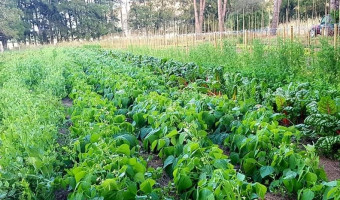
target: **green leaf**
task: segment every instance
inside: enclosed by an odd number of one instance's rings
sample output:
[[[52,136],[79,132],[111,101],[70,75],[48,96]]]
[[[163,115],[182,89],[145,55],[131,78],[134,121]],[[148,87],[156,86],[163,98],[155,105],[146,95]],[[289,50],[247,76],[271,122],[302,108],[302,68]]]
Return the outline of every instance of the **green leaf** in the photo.
[[[143,127],[144,128],[141,128],[140,134],[140,138],[143,139],[153,130],[152,128],[148,127],[147,128]]]
[[[206,188],[202,188],[204,189],[201,189],[199,193],[199,197],[198,200],[213,200],[215,199],[214,196],[213,192],[210,190]]]
[[[213,165],[216,169],[226,169],[228,167],[228,163],[226,159],[216,159]]]
[[[178,135],[178,133],[176,129],[172,130],[168,135],[167,133],[166,137],[170,138],[176,135]]]
[[[308,184],[309,185],[314,185],[316,183],[317,179],[317,175],[311,172],[309,172],[305,175],[307,176],[305,177]]]
[[[240,181],[244,181],[245,179],[245,175],[240,173],[237,173],[237,179]]]
[[[331,189],[327,192],[326,198],[327,196],[327,199],[331,199],[335,196],[333,195],[336,194],[336,193],[339,189],[336,187],[335,187]]]
[[[309,189],[305,189],[304,191],[303,189],[303,194],[301,200],[312,200],[313,199],[315,195],[314,196],[314,192]]]
[[[326,97],[322,97],[319,103],[318,104],[318,109],[320,113],[327,114],[331,115],[336,113],[337,111],[336,103],[335,101],[331,99],[332,98],[328,96]]]
[[[267,191],[267,190],[266,186],[263,185],[259,183],[255,183],[255,187],[256,193],[261,199],[264,199],[265,195]]]
[[[91,136],[90,141],[93,143],[97,142],[99,140],[100,136],[101,135],[97,133],[93,133]]]
[[[140,186],[141,191],[142,191],[146,194],[148,194],[152,192],[152,188],[153,186],[156,182],[155,180],[148,178],[150,179],[145,180]]]
[[[181,175],[179,181],[178,179],[177,187],[179,191],[180,192],[181,192],[191,187],[192,186],[192,182],[190,178],[189,177],[185,175]]]
[[[285,105],[286,99],[282,96],[276,96],[275,98],[275,102],[279,111],[281,111],[282,110],[284,105]]]
[[[330,182],[323,182],[322,185],[326,186],[333,187],[337,186],[337,181],[332,181]]]
[[[117,123],[121,123],[125,122],[126,117],[123,115],[118,115],[114,117],[114,122]]]
[[[207,123],[208,128],[211,128],[215,123],[216,119],[214,115],[209,113],[210,112],[204,111],[203,111],[199,113],[198,117],[199,119],[204,121],[205,123],[206,125]]]
[[[173,164],[175,157],[171,155],[172,156],[168,156],[164,162],[163,168],[167,168],[166,167]]]
[[[284,179],[288,180],[286,179],[292,179],[296,177],[297,175],[297,173],[293,171],[290,170],[286,172],[285,175]]]
[[[136,173],[134,177],[134,181],[138,182],[142,182],[146,179],[144,179],[144,174],[139,172],[137,173]]]
[[[134,135],[127,133],[123,133],[115,135],[112,137],[117,141],[119,145],[123,144],[127,144],[132,147],[137,145],[137,139]]]
[[[130,149],[128,144],[123,144],[117,148],[117,153],[121,153],[127,155],[125,156],[130,156]]]
[[[157,145],[157,140],[155,140],[154,142],[153,140],[151,147],[151,151],[154,151]]]
[[[163,139],[159,139],[158,142],[157,149],[158,151],[166,145],[166,141]]]
[[[240,161],[239,154],[234,152],[233,151],[230,155],[231,163],[234,165],[238,164]]]
[[[76,172],[75,177],[76,183],[80,183],[78,182],[83,178],[84,178],[87,173],[86,171],[81,171],[77,173]]]
[[[262,178],[266,177],[266,176],[270,175],[274,172],[274,168],[270,166],[262,166],[260,169],[260,174]]]
[[[116,181],[114,180],[116,179],[108,179],[104,180],[101,184],[102,189],[106,192],[108,192],[112,190],[117,190],[119,189]]]
[[[135,121],[137,126],[139,127],[143,127],[146,123],[146,119],[144,118],[144,114],[142,113],[137,113],[133,115],[133,120]]]
[[[255,170],[257,161],[255,159],[251,158],[247,158],[243,163],[243,168],[245,173],[248,174],[252,173]]]

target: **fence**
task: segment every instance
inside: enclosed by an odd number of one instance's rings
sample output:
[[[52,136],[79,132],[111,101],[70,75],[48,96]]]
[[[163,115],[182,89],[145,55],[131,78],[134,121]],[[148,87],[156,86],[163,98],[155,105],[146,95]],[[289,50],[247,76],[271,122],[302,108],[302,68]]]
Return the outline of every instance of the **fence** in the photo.
[[[330,41],[336,48],[338,44],[339,31],[336,23],[333,28],[325,27],[318,29],[312,29],[311,25],[299,26],[295,26],[288,24],[279,27],[278,29],[274,30],[268,28],[252,30],[216,32],[208,33],[203,33],[197,34],[193,33],[183,34],[171,33],[160,35],[135,35],[127,37],[108,37],[102,38],[99,42],[100,46],[107,48],[124,49],[135,46],[146,46],[154,48],[160,48],[175,47],[188,48],[203,43],[211,43],[217,48],[221,48],[224,40],[228,40],[231,43],[236,45],[241,48],[245,48],[255,40],[258,40],[267,45],[275,45],[278,38],[284,41],[298,41],[304,44],[306,48],[312,46],[317,47],[320,43],[320,39]],[[272,34],[273,30],[276,34]]]
[[[270,28],[266,28],[247,30],[240,30],[238,31],[228,30],[224,32],[215,32],[195,34],[196,33],[171,32],[161,34],[147,35],[132,35],[128,37],[114,36],[109,36],[103,37],[99,40],[95,41],[86,41],[80,40],[68,42],[63,42],[55,44],[51,44],[50,46],[78,46],[88,44],[98,44],[105,48],[124,49],[132,47],[166,48],[173,47],[181,48],[187,51],[192,47],[196,46],[203,43],[209,43],[213,45],[217,48],[222,48],[224,41],[228,41],[228,43],[235,45],[239,48],[247,48],[255,39],[269,46],[276,45],[278,40],[279,39],[285,41],[297,41],[303,43],[306,48],[314,47],[318,49],[321,39],[327,41],[336,47],[339,45],[339,27],[336,23],[333,28],[329,28],[325,27],[317,31],[314,36],[311,35],[312,25],[317,24],[318,20],[314,19],[303,22],[293,21],[289,23],[282,24],[275,30],[276,34],[275,35],[271,34],[272,30]],[[15,49],[39,48],[42,45],[22,45]]]

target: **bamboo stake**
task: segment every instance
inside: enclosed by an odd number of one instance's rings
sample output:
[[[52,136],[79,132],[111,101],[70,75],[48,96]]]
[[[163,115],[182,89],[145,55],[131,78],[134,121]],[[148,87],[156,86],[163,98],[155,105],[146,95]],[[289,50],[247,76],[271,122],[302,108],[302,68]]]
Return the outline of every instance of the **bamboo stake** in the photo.
[[[291,42],[293,42],[294,38],[294,29],[292,25],[291,27]]]
[[[337,42],[338,28],[338,24],[334,24],[334,47],[336,50],[337,46]]]
[[[243,41],[244,39],[244,44],[246,44],[245,39],[246,41],[246,37],[245,26],[245,17],[244,8],[243,11],[243,39],[244,37]]]
[[[222,52],[223,48],[223,43],[222,38],[222,34],[221,32],[219,36],[220,36],[219,40],[220,38],[220,49]]]
[[[300,35],[300,0],[298,0],[298,12],[297,10],[298,14],[298,35]]]
[[[237,31],[236,36],[237,38],[235,39],[238,39],[239,33],[239,19],[238,10],[237,13]]]

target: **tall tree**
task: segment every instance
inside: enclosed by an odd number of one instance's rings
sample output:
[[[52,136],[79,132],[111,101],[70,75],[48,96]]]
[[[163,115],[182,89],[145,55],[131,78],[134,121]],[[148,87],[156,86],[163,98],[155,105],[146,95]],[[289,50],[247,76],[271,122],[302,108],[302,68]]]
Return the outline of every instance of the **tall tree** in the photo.
[[[198,10],[197,4],[197,0],[193,0],[194,4],[195,21],[195,32],[198,33],[202,33],[203,22],[204,18],[204,13],[206,4],[206,0],[198,0],[199,2],[199,8]]]
[[[339,0],[330,0],[330,10],[331,12],[335,10],[338,10],[339,8]]]
[[[280,9],[282,1],[283,0],[274,0],[273,15],[273,16],[270,29],[271,35],[276,35],[279,19],[280,13]]]
[[[223,32],[224,31],[224,27],[225,17],[227,10],[227,6],[228,0],[218,0],[218,11],[219,27],[219,32]]]
[[[23,32],[23,26],[21,20],[21,13],[19,9],[17,9],[16,4],[18,2],[11,0],[3,0],[0,3],[0,41],[1,41],[4,48],[5,50],[7,47],[7,43],[9,39],[16,39],[20,37],[20,36]]]

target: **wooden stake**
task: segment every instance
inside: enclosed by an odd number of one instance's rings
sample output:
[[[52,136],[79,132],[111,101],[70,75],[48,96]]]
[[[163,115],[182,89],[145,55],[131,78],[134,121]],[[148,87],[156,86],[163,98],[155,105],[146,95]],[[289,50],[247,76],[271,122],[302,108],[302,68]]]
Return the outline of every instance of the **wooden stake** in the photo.
[[[291,42],[293,42],[294,38],[294,29],[292,25],[291,27]]]
[[[300,0],[298,0],[298,35],[300,35]]]
[[[338,24],[334,24],[334,47],[336,50],[337,46],[337,42],[338,28]]]
[[[223,50],[223,46],[222,33],[220,33],[220,50],[222,51]]]

